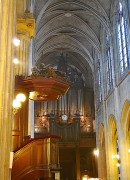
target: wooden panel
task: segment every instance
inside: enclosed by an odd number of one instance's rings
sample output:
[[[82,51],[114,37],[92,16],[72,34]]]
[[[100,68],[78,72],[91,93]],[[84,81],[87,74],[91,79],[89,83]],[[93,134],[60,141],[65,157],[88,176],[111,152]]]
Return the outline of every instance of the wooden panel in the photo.
[[[32,164],[32,155],[31,157],[32,152],[32,148],[31,147],[27,147],[25,148],[21,151],[20,151],[16,154],[15,155],[14,161],[13,164],[13,169],[15,169],[15,174],[19,174],[19,171],[22,175],[27,169],[29,169]]]
[[[16,132],[16,135],[13,135],[12,138],[12,142],[13,150],[18,148],[19,146],[20,148],[20,138],[21,138],[19,134],[19,133]]]
[[[22,107],[18,110],[14,116],[13,123],[12,133],[13,143],[13,150],[15,150],[23,144],[25,140],[24,137],[27,136],[28,130],[28,101],[24,101],[26,102],[22,103]],[[15,93],[18,94],[18,91]],[[26,96],[27,98],[27,93]]]
[[[57,157],[57,162],[51,162],[50,152],[51,142],[51,138],[55,139],[55,145],[58,146],[59,136],[48,136],[43,138],[30,140],[29,142],[15,152],[14,157],[12,171],[12,180],[30,180],[28,179],[34,180],[40,178],[46,178],[51,176],[50,170],[52,167],[50,166],[54,164],[53,163],[59,164],[59,160]],[[57,153],[58,152],[57,150],[55,155],[54,153],[53,156],[58,156]],[[54,140],[53,143],[54,145]],[[55,165],[54,167],[56,168]],[[57,146],[56,148],[58,148]],[[59,168],[58,166],[57,168]]]

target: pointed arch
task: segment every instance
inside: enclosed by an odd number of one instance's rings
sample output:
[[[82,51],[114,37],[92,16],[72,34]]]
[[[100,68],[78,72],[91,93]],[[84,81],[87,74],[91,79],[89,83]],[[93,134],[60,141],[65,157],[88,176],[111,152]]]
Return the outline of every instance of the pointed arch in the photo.
[[[115,165],[118,163],[118,159],[114,158],[114,159],[111,158],[118,154],[119,147],[118,146],[118,138],[117,125],[115,117],[112,115],[110,115],[108,120],[108,124],[107,137],[108,137],[107,140],[107,150],[108,152],[107,157],[108,155],[107,160],[108,160],[107,163],[107,170],[108,174],[107,175],[108,179],[110,179],[117,180],[119,177],[119,170],[117,166]]]
[[[99,178],[104,179],[106,179],[107,174],[106,165],[106,155],[105,142],[105,138],[104,125],[101,123],[99,127],[98,141],[99,151],[99,155],[98,168],[98,172]]]
[[[122,178],[125,179],[129,179],[130,175],[130,170],[129,172],[130,166],[130,155],[128,151],[130,148],[130,101],[126,100],[122,109],[120,124],[121,122],[121,134],[122,132],[121,138],[121,142],[123,146],[121,146],[121,156],[122,168],[121,166],[122,170]]]

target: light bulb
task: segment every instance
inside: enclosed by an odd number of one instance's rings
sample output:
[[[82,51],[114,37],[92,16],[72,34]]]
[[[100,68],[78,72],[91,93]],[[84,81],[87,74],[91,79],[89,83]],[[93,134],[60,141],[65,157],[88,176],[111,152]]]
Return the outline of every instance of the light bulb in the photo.
[[[13,43],[15,46],[19,46],[20,44],[20,40],[18,38],[14,38],[13,41]]]
[[[85,177],[84,176],[82,180],[87,180],[89,179]]]
[[[35,130],[35,132],[38,132],[39,129],[36,127]]]
[[[112,159],[115,159],[115,155],[112,155]]]
[[[118,167],[120,167],[120,164],[118,163],[115,165]]]
[[[19,101],[15,99],[14,101],[13,99],[13,108],[17,108],[16,109],[21,107],[21,105],[20,101]]]
[[[97,149],[95,150],[94,151],[94,155],[97,156],[99,155],[99,150]]]
[[[26,96],[22,93],[20,93],[16,96],[16,100],[21,101],[19,102],[24,102],[26,100]]]
[[[13,60],[14,64],[19,64],[19,62],[18,58],[14,58]]]
[[[118,160],[120,158],[118,154],[116,155],[115,155]]]

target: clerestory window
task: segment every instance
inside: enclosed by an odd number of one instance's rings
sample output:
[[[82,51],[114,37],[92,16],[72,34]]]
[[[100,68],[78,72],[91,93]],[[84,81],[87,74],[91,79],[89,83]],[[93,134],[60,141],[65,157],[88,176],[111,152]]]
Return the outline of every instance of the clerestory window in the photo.
[[[121,75],[125,73],[124,72],[128,69],[129,63],[129,57],[128,42],[128,36],[127,29],[128,31],[127,19],[125,15],[124,16],[124,12],[123,7],[121,2],[119,2],[118,18],[117,31],[118,29],[118,49],[119,59],[120,71]]]
[[[105,38],[106,42],[106,57],[107,65],[106,63],[107,68],[106,71],[106,75],[107,89],[107,93],[109,93],[113,88],[113,79],[112,64],[112,58],[111,53],[110,42],[108,34],[106,34],[106,40]]]
[[[97,54],[96,58],[97,64],[96,62],[97,72],[97,82],[98,96],[98,101],[101,102],[102,100],[102,90],[101,77],[101,67],[100,60],[101,62],[99,54]]]

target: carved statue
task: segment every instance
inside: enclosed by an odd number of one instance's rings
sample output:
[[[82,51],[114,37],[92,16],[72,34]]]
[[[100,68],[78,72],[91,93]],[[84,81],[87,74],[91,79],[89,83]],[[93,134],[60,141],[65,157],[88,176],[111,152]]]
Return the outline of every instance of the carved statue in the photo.
[[[32,67],[31,72],[32,70],[32,72],[31,76],[34,77],[38,76],[39,74],[39,69],[38,71],[37,67]]]

